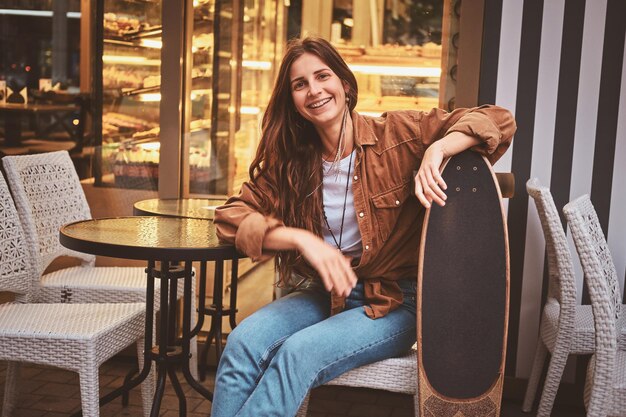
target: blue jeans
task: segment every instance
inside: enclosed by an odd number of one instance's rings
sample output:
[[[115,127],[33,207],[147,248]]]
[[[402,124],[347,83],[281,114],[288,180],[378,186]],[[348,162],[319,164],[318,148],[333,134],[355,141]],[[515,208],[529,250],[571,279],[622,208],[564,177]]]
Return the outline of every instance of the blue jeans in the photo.
[[[262,308],[241,322],[229,336],[217,372],[211,417],[283,417],[295,415],[309,390],[325,383],[354,368],[399,355],[408,351],[416,341],[415,279],[398,280],[404,295],[404,305],[381,318],[372,321],[364,312],[364,291],[362,281],[358,283],[346,301],[346,309],[341,313],[329,318],[330,297],[324,290],[316,287],[298,290]]]

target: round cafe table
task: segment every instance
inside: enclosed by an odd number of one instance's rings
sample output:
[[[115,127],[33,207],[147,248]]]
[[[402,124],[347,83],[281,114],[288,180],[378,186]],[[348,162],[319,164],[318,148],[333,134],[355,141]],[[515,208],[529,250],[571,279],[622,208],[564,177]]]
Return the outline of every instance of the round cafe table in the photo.
[[[199,322],[203,324],[204,316],[211,316],[210,330],[204,345],[201,350],[198,362],[200,380],[204,381],[206,377],[206,366],[208,358],[208,352],[214,339],[215,347],[216,363],[219,362],[223,348],[222,343],[222,319],[227,316],[232,330],[236,327],[236,314],[238,262],[235,258],[232,263],[232,271],[230,291],[230,304],[227,309],[223,304],[223,261],[216,262],[215,267],[212,304],[205,306],[206,282],[206,262],[201,262],[200,267],[199,293],[200,297],[198,305]],[[156,215],[160,216],[212,220],[214,216],[215,208],[225,203],[226,199],[177,198],[169,199],[155,198],[136,202],[133,206],[133,214],[139,216],[146,216]]]
[[[156,198],[138,201],[134,204],[133,209],[135,215],[154,215],[174,217],[180,217],[200,219],[206,219],[213,220],[215,208],[225,203],[226,199],[209,199],[187,198],[182,198],[164,199]]]
[[[189,370],[190,339],[199,332],[202,324],[200,319],[194,329],[190,329],[191,319],[191,302],[192,262],[236,260],[238,256],[234,246],[219,242],[212,222],[208,220],[154,216],[150,217],[125,217],[84,220],[63,226],[60,231],[60,241],[63,246],[76,251],[104,256],[147,261],[145,346],[152,346],[155,278],[160,278],[160,289],[159,310],[161,314],[158,325],[160,334],[157,346],[144,351],[144,366],[139,375],[131,379],[121,387],[101,399],[101,405],[138,385],[148,376],[153,360],[157,368],[157,387],[150,416],[158,416],[165,386],[165,381],[167,374],[179,399],[180,416],[186,415],[186,402],[184,393],[175,372],[178,366],[191,387],[211,401],[213,394],[193,378]],[[176,297],[171,297],[171,291],[182,278],[184,285],[182,340],[179,346],[172,343],[173,322],[170,318],[176,314]]]

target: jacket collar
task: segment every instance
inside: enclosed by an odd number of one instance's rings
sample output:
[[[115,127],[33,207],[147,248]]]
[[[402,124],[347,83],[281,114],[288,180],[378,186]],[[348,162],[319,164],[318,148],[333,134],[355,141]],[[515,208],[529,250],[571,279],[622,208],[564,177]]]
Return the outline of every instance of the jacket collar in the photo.
[[[354,138],[355,144],[359,147],[366,145],[375,145],[378,140],[366,118],[355,111],[352,111],[353,131]]]

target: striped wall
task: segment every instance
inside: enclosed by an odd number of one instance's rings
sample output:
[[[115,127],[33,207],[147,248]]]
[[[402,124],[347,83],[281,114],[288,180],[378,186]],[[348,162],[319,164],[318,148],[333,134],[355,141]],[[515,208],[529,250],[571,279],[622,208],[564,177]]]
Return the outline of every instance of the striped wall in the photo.
[[[519,127],[512,148],[496,165],[496,171],[512,171],[516,177],[516,197],[508,202],[508,210],[511,264],[511,312],[506,373],[510,376],[528,378],[537,339],[541,308],[547,293],[547,275],[544,240],[535,208],[525,192],[525,181],[531,177],[537,177],[552,190],[558,208],[581,194],[590,194],[608,240],[623,290],[626,273],[626,64],[625,60],[626,0],[485,0],[485,16],[480,76],[479,103],[495,103],[513,111]],[[588,296],[583,287],[581,266],[575,261],[579,302],[588,304]],[[575,249],[567,231],[573,253]]]

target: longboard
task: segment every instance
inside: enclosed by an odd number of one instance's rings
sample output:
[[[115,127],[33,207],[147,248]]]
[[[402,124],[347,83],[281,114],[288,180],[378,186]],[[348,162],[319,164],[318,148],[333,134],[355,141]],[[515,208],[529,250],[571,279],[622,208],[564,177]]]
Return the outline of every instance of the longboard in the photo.
[[[447,160],[443,166],[442,176],[447,185],[447,199],[444,208],[435,204],[426,211],[421,240],[418,269],[417,333],[419,415],[423,417],[497,417],[500,413],[505,360],[509,298],[509,260],[508,239],[501,192],[491,166],[486,158],[475,152],[465,151]]]

